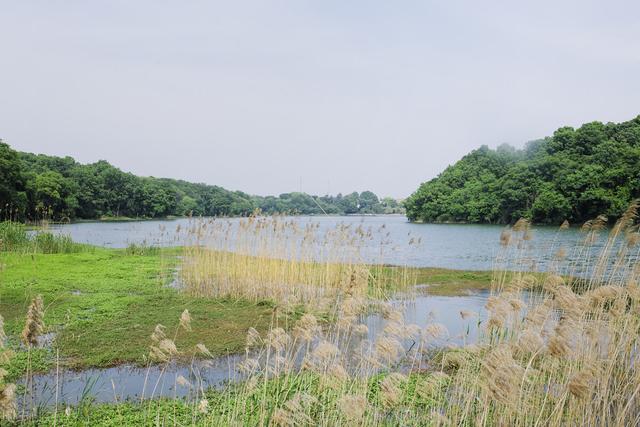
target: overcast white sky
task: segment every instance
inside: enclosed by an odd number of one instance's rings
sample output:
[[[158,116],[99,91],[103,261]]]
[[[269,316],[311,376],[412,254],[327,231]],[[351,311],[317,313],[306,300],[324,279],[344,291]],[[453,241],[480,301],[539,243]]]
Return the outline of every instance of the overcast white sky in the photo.
[[[18,150],[72,156],[84,163],[104,159],[125,170],[142,175],[164,176],[209,183],[257,194],[272,194],[300,190],[318,194],[370,190],[382,195],[404,197],[472,149],[484,143],[494,147],[504,141],[521,147],[526,141],[551,134],[557,127],[595,120],[622,121],[640,115],[640,2],[636,1],[386,1],[130,1],[0,1],[0,138]]]

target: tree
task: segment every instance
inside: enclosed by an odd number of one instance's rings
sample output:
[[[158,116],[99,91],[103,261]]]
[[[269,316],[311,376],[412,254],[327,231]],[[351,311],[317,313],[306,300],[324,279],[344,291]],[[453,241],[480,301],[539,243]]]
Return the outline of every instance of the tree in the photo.
[[[17,152],[12,149],[0,139],[0,215],[5,218],[12,218],[17,211],[19,216],[23,215],[26,208],[26,203],[25,184],[21,166]]]
[[[577,129],[562,127],[555,131],[552,137],[529,142],[522,151],[501,144],[495,151],[483,146],[465,156],[454,165],[447,168],[435,178],[422,184],[405,202],[408,218],[413,221],[456,221],[489,223],[493,222],[512,223],[522,216],[541,223],[557,223],[567,219],[573,223],[583,222],[600,214],[615,217],[621,215],[632,199],[640,197],[640,116],[632,120],[619,124],[595,122],[587,123]]]

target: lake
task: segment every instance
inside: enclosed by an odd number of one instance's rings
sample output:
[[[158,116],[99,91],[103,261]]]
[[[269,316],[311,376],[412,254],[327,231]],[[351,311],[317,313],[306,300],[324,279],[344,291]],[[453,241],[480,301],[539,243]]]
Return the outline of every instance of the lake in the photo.
[[[512,248],[505,250],[500,243],[500,236],[505,227],[497,225],[451,224],[421,224],[411,223],[403,216],[321,216],[309,217],[284,217],[288,221],[294,221],[302,227],[309,224],[317,224],[317,232],[322,233],[341,225],[373,230],[380,237],[368,241],[370,246],[364,249],[364,261],[373,263],[380,262],[380,248],[384,247],[383,263],[419,267],[437,267],[468,270],[491,270],[497,267],[521,268],[531,270],[547,270],[559,248],[563,248],[567,252],[565,265],[572,266],[586,255],[582,250],[585,234],[574,228],[560,231],[558,227],[532,226],[532,240],[525,242],[526,248]],[[56,232],[70,235],[74,241],[113,248],[123,248],[133,243],[166,246],[177,246],[187,244],[190,237],[184,232],[195,219],[182,219],[120,222],[85,222],[50,226]],[[597,251],[605,244],[604,232],[588,251]],[[212,221],[237,224],[241,218],[220,218]],[[412,240],[420,244],[408,244]]]

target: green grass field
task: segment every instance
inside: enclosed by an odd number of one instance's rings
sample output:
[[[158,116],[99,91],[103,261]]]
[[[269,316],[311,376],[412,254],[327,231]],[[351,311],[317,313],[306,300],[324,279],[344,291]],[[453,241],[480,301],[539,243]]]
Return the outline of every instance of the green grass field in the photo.
[[[164,324],[172,335],[176,329],[181,312],[188,307],[193,319],[191,333],[178,332],[176,342],[180,348],[188,349],[199,343],[204,343],[214,355],[242,350],[245,333],[250,326],[262,331],[270,326],[273,309],[269,304],[253,304],[241,301],[218,300],[188,297],[168,286],[173,278],[178,250],[169,250],[148,255],[132,255],[123,250],[96,249],[89,252],[65,254],[32,254],[0,253],[0,314],[4,317],[10,341],[16,343],[31,299],[39,293],[43,296],[46,308],[45,321],[48,332],[56,333],[53,350],[59,350],[62,365],[73,368],[110,366],[126,362],[141,363],[148,352],[149,337],[157,323]]]

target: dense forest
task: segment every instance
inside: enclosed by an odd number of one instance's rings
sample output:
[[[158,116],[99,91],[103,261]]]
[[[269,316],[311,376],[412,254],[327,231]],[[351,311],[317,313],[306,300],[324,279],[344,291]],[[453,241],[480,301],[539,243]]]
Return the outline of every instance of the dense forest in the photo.
[[[424,183],[405,202],[408,218],[413,221],[436,222],[511,223],[523,217],[536,223],[559,224],[565,220],[574,223],[581,223],[600,214],[616,218],[626,209],[631,200],[640,197],[640,115],[632,120],[618,124],[595,122],[584,124],[579,128],[563,127],[555,131],[553,136],[529,142],[522,150],[501,144],[495,151],[483,146],[467,155],[433,179]]]
[[[101,161],[91,164],[80,164],[70,157],[59,157],[18,152],[0,140],[0,219],[35,220],[44,218],[56,220],[95,219],[112,217],[148,218],[191,215],[198,216],[233,216],[248,215],[258,210],[264,213],[303,214],[376,214],[401,212],[402,208],[396,200],[388,198],[380,200],[374,193],[367,191],[345,195],[319,197],[297,192],[265,197],[251,195],[238,191],[230,191],[221,187],[166,178],[140,177],[124,172],[105,161]]]

